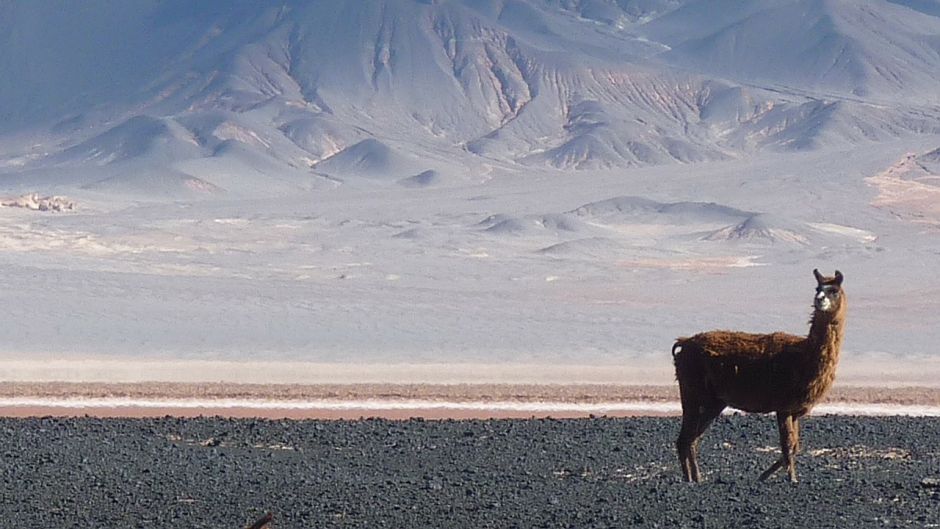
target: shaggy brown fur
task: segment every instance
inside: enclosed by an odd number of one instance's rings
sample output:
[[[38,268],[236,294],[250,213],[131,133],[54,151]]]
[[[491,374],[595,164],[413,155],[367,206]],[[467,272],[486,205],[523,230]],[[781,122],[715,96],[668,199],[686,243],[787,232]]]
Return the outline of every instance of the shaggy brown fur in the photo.
[[[678,455],[686,481],[700,481],[700,471],[696,460],[698,439],[725,407],[760,413],[776,412],[782,455],[760,478],[765,479],[786,465],[791,481],[796,481],[795,456],[799,446],[798,420],[822,399],[833,383],[843,335],[847,304],[841,286],[844,277],[838,270],[833,277],[824,277],[816,269],[817,293],[808,336],[802,337],[784,333],[757,334],[728,331],[711,331],[678,340],[672,348],[683,411],[682,427],[677,442]]]

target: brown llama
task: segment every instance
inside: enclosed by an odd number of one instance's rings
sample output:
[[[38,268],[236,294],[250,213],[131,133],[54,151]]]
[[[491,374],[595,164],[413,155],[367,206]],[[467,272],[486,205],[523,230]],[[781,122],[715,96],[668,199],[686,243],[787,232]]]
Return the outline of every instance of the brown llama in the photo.
[[[727,407],[755,413],[776,412],[782,456],[759,477],[763,481],[782,467],[786,467],[791,481],[797,482],[795,459],[799,446],[799,420],[827,393],[833,382],[843,337],[847,303],[842,289],[843,275],[837,270],[833,277],[825,277],[813,270],[817,285],[809,334],[805,338],[785,333],[759,334],[728,331],[713,331],[678,339],[672,349],[682,405],[682,422],[677,444],[678,457],[686,481],[700,482],[701,476],[696,459],[698,440],[715,418]]]

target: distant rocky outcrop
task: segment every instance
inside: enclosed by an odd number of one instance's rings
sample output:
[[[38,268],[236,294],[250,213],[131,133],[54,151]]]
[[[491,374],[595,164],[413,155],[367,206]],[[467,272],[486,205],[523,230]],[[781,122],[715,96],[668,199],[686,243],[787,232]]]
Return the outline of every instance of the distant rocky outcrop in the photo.
[[[28,193],[15,198],[0,201],[0,206],[23,208],[36,211],[50,211],[54,212],[71,211],[76,208],[75,202],[63,196],[41,196],[36,193]]]

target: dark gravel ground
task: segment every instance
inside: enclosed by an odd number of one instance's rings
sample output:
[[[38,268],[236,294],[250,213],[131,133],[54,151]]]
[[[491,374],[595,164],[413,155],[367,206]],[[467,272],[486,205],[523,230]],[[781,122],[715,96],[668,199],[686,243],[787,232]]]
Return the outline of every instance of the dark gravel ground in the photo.
[[[790,484],[780,474],[768,482],[757,482],[757,475],[778,456],[766,449],[776,445],[776,425],[772,416],[730,416],[720,418],[703,439],[700,461],[708,481],[700,485],[682,484],[673,448],[679,418],[453,421],[278,421],[217,419],[0,419],[0,526],[7,528],[242,528],[267,511],[275,512],[275,528],[378,527],[410,528],[559,527],[841,527],[940,527],[940,419],[812,416],[803,423],[804,448],[799,460],[800,484]]]

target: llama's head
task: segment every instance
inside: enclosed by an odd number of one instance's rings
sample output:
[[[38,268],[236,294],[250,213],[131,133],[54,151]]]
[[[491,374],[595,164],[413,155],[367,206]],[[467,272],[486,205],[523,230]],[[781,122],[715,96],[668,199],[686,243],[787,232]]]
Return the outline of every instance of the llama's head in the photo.
[[[813,273],[817,281],[816,295],[814,301],[814,306],[817,311],[828,313],[835,313],[839,311],[843,305],[844,299],[842,288],[843,276],[840,271],[836,270],[834,276],[830,277],[823,276],[818,270],[814,269]]]

